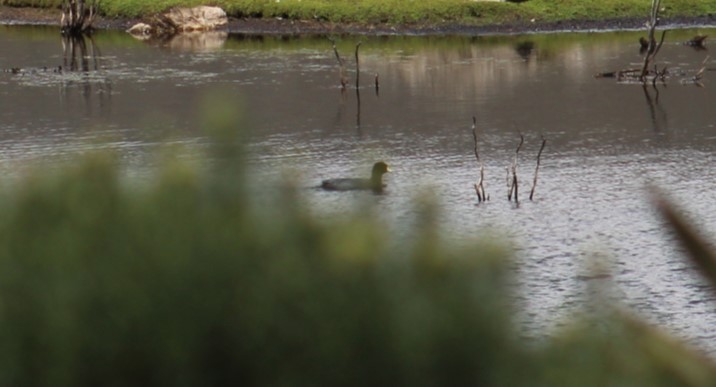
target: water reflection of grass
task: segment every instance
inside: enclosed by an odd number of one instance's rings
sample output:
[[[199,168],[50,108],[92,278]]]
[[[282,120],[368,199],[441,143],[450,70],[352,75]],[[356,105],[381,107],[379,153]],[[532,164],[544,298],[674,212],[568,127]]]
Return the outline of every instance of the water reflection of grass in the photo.
[[[617,32],[587,33],[559,33],[515,35],[455,36],[352,36],[336,37],[337,48],[348,55],[354,51],[356,42],[362,42],[361,52],[417,52],[429,49],[443,49],[450,50],[476,45],[484,47],[515,45],[528,40],[541,50],[558,51],[568,49],[576,45],[583,47],[611,44],[628,44],[638,47],[638,38],[645,35],[645,31],[621,31]],[[267,51],[279,49],[287,51],[316,50],[323,50],[331,53],[331,42],[324,36],[275,36],[269,35],[257,36],[230,34],[222,47],[228,49],[259,51]],[[0,26],[5,35],[24,39],[47,40],[49,36],[55,37],[57,28],[52,26]],[[126,46],[136,46],[142,44],[124,32],[116,31],[101,31],[94,35],[94,41],[101,45]],[[666,42],[683,42],[698,34],[710,34],[708,29],[679,29],[668,32]]]
[[[509,252],[486,241],[460,251],[441,243],[433,223],[435,207],[425,206],[411,242],[399,247],[390,242],[390,231],[367,215],[351,215],[331,221],[317,221],[303,207],[291,187],[272,193],[271,205],[257,209],[244,184],[237,118],[214,104],[207,125],[214,144],[210,146],[212,165],[202,169],[175,161],[165,163],[152,183],[125,186],[111,157],[94,155],[51,173],[35,173],[5,195],[0,214],[0,378],[4,385],[69,386],[112,384],[117,385],[411,385],[455,386],[460,385],[539,386],[569,385],[688,386],[710,385],[716,376],[713,364],[652,328],[607,307],[541,343],[525,344],[510,320]]]
[[[638,47],[638,38],[645,35],[645,31],[623,31],[619,32],[588,33],[572,33],[568,32],[543,34],[509,35],[463,36],[395,36],[386,37],[356,36],[341,37],[336,40],[338,49],[342,52],[351,53],[358,41],[362,42],[361,51],[372,50],[387,52],[403,51],[414,52],[433,48],[453,50],[468,46],[477,45],[484,47],[511,45],[525,41],[530,41],[542,50],[558,51],[568,49],[576,45],[581,47],[598,46],[606,44],[625,44]],[[259,39],[254,39],[241,35],[230,35],[224,47],[231,49],[268,50],[278,49],[291,50],[303,50],[308,49],[325,50],[327,46],[330,52],[330,42],[324,37],[299,36],[291,38],[276,36],[263,36]],[[667,42],[685,41],[698,34],[709,30],[699,29],[680,29],[671,31],[667,34]]]

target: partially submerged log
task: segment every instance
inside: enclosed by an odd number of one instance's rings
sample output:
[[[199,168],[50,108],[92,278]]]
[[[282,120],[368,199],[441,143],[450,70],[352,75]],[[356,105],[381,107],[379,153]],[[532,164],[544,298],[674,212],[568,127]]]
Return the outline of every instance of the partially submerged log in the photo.
[[[626,69],[604,72],[596,74],[595,77],[604,78],[616,78],[619,82],[630,83],[640,83],[645,84],[648,82],[655,84],[658,80],[664,81],[668,72],[665,67],[660,71],[654,61],[664,42],[667,31],[662,31],[660,39],[657,43],[656,36],[656,28],[659,23],[659,12],[661,0],[652,0],[652,4],[649,19],[646,24],[648,34],[647,38],[640,37],[639,41],[640,45],[640,51],[644,56],[642,66],[638,69]]]
[[[595,78],[616,78],[619,80],[629,77],[633,77],[632,76],[636,77],[641,70],[642,69],[632,68],[630,69],[626,69],[614,71],[604,72],[595,74]]]

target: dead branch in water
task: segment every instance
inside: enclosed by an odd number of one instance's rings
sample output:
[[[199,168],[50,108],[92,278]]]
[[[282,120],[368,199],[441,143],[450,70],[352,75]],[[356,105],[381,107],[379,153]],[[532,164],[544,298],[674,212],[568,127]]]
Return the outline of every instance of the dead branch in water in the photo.
[[[518,163],[518,154],[524,142],[524,136],[520,134],[520,142],[516,150],[512,166],[511,167],[511,181],[509,185],[510,187],[508,191],[508,200],[512,200],[513,194],[516,203],[519,203],[518,192],[518,180],[516,172]]]
[[[543,136],[542,139],[542,144],[538,153],[534,177],[533,181],[533,185],[529,197],[530,201],[532,201],[537,183],[539,167],[540,167],[541,155],[546,145],[546,138],[545,140]]]
[[[640,79],[644,81],[651,63],[658,52],[658,48],[660,48],[664,38],[665,32],[662,35],[661,43],[657,46],[655,36],[655,30],[658,23],[658,14],[661,0],[652,0],[652,5],[650,13],[650,17],[647,23],[648,31],[648,38],[647,40],[648,44],[641,72]]]
[[[91,32],[93,28],[92,25],[98,13],[99,4],[99,0],[92,0],[87,5],[85,0],[63,0],[62,4],[61,31],[63,35],[78,35]]]
[[[357,106],[356,121],[356,126],[360,131],[361,123],[361,110],[360,87],[359,89],[360,81],[360,68],[359,53],[359,49],[362,43],[359,41],[356,45],[355,50],[356,72],[355,86]]]
[[[710,58],[708,55],[702,62],[699,70],[695,74],[695,75],[690,78],[681,79],[680,84],[692,84],[699,87],[704,87],[701,82],[704,72],[708,70],[706,64]]]
[[[374,79],[375,87],[375,93],[377,97],[379,94],[380,87],[379,80],[379,73],[376,73],[375,76],[375,81]]]
[[[476,131],[476,117],[474,116],[473,115],[472,120],[473,120],[472,131],[474,142],[474,153],[478,164],[481,164],[479,155],[478,151],[478,147]]]
[[[603,77],[616,78],[618,82],[647,83],[650,79],[652,84],[655,84],[657,80],[664,82],[668,73],[664,67],[660,72],[654,62],[656,57],[664,43],[667,31],[663,30],[659,41],[656,40],[656,28],[659,23],[659,13],[661,0],[652,0],[651,8],[648,21],[646,22],[648,38],[640,37],[639,41],[640,45],[640,52],[644,54],[643,63],[639,69],[628,69],[598,73],[595,77]]]
[[[644,82],[646,81],[646,78],[649,73],[647,66],[652,63],[654,59],[660,50],[662,46],[665,39],[665,36],[667,32],[665,29],[662,33],[660,40],[653,53],[645,56],[644,66],[642,70],[641,80]],[[658,72],[655,70],[653,74],[655,78],[659,76]],[[653,66],[656,67],[656,65]]]
[[[356,71],[356,78],[355,87],[359,89],[360,71],[359,50],[359,49],[361,45],[363,43],[359,41],[356,45],[355,50]]]
[[[335,40],[329,37],[329,41],[331,41],[333,50],[339,67],[339,74],[342,90],[345,90],[347,83],[348,83],[346,75],[345,65],[345,61],[341,57],[337,49]]]
[[[706,56],[702,63],[702,67],[700,69],[695,75],[692,79],[696,82],[700,81],[703,75],[703,74],[706,70],[706,64],[710,58],[710,56]]]
[[[635,74],[642,70],[640,69],[633,68],[631,69],[623,69],[623,70],[603,72],[595,74],[595,78],[616,78],[617,80],[621,80],[625,77],[629,76],[631,74]]]
[[[655,88],[658,81],[665,85],[669,76],[680,73],[679,71],[675,72],[669,70],[665,64],[661,69],[655,62],[655,59],[663,45],[667,31],[662,31],[661,37],[657,43],[656,36],[656,29],[659,23],[659,13],[661,6],[661,0],[652,0],[649,18],[646,24],[649,39],[641,37],[639,40],[640,46],[640,52],[644,54],[643,61],[639,69],[632,68],[623,70],[602,72],[595,75],[595,77],[602,78],[616,78],[618,82],[624,83],[641,84],[645,85],[649,82]],[[681,84],[693,84],[697,86],[703,87],[700,81],[705,71],[712,70],[705,67],[705,61],[693,77],[681,79]],[[699,49],[705,49],[704,42],[706,35],[697,35],[683,44]]]
[[[476,130],[476,118],[474,115],[473,118],[472,132],[474,141],[474,152],[479,168],[479,173],[480,173],[478,182],[474,184],[475,191],[478,198],[478,202],[486,201],[490,198],[486,195],[484,187],[484,165],[479,156],[478,147],[478,142]]]

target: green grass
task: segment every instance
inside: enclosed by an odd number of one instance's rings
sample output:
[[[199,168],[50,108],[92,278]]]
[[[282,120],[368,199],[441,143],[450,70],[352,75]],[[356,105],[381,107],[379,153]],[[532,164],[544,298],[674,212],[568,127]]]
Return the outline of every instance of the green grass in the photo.
[[[436,207],[428,202],[416,210],[422,217],[406,243],[392,243],[390,230],[363,210],[336,221],[316,220],[290,185],[267,191],[259,206],[246,183],[241,146],[243,129],[232,108],[216,101],[208,101],[206,126],[213,143],[207,153],[213,164],[201,168],[169,155],[150,179],[126,184],[112,155],[87,155],[69,164],[27,173],[22,181],[1,191],[0,217],[0,384],[15,386],[276,386],[371,385],[414,386],[709,386],[716,377],[715,365],[666,335],[611,307],[602,307],[590,317],[577,320],[541,343],[524,343],[513,319],[509,250],[486,240],[461,249],[444,244],[434,223]]]
[[[529,0],[522,3],[496,2],[476,2],[469,0],[282,0],[215,0],[211,1],[191,0],[103,0],[101,4],[104,14],[111,17],[136,17],[160,12],[174,6],[189,6],[207,4],[221,6],[232,16],[282,17],[294,19],[315,20],[343,23],[347,22],[401,24],[432,23],[455,23],[479,25],[526,22],[532,20],[547,22],[563,20],[592,20],[631,17],[647,17],[651,2],[647,0]],[[661,3],[664,9],[661,15],[665,17],[706,15],[716,13],[716,0],[686,0],[672,1],[666,0]],[[0,4],[24,6],[58,7],[61,0],[0,0]]]

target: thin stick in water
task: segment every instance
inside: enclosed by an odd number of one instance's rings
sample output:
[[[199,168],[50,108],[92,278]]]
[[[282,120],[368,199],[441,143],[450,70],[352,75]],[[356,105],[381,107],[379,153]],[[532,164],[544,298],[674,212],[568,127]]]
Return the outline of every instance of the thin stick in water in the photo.
[[[517,168],[518,160],[518,154],[524,142],[524,136],[520,134],[520,142],[516,150],[514,159],[513,163],[511,167],[512,177],[509,191],[508,192],[508,200],[511,200],[514,193],[515,202],[519,204],[518,193],[518,180],[516,172]]]
[[[362,43],[362,42],[359,41],[356,45],[355,50],[356,71],[356,78],[355,87],[359,89],[360,79],[360,68],[359,53],[359,49]]]
[[[347,86],[347,79],[345,75],[345,63],[343,59],[341,58],[339,53],[337,49],[335,40],[329,37],[329,41],[331,41],[333,50],[337,61],[339,66],[339,72],[340,82],[343,90],[345,90],[346,84]]]
[[[541,155],[546,145],[546,138],[545,140],[543,136],[542,139],[542,144],[538,153],[533,183],[529,198],[532,202],[538,178],[538,173],[540,165]]]
[[[472,131],[474,143],[474,152],[479,168],[480,176],[478,182],[474,186],[478,200],[478,202],[487,201],[488,198],[485,192],[484,185],[484,165],[481,160],[479,155],[478,148],[478,140],[476,130],[476,117],[472,116],[473,120]]]

